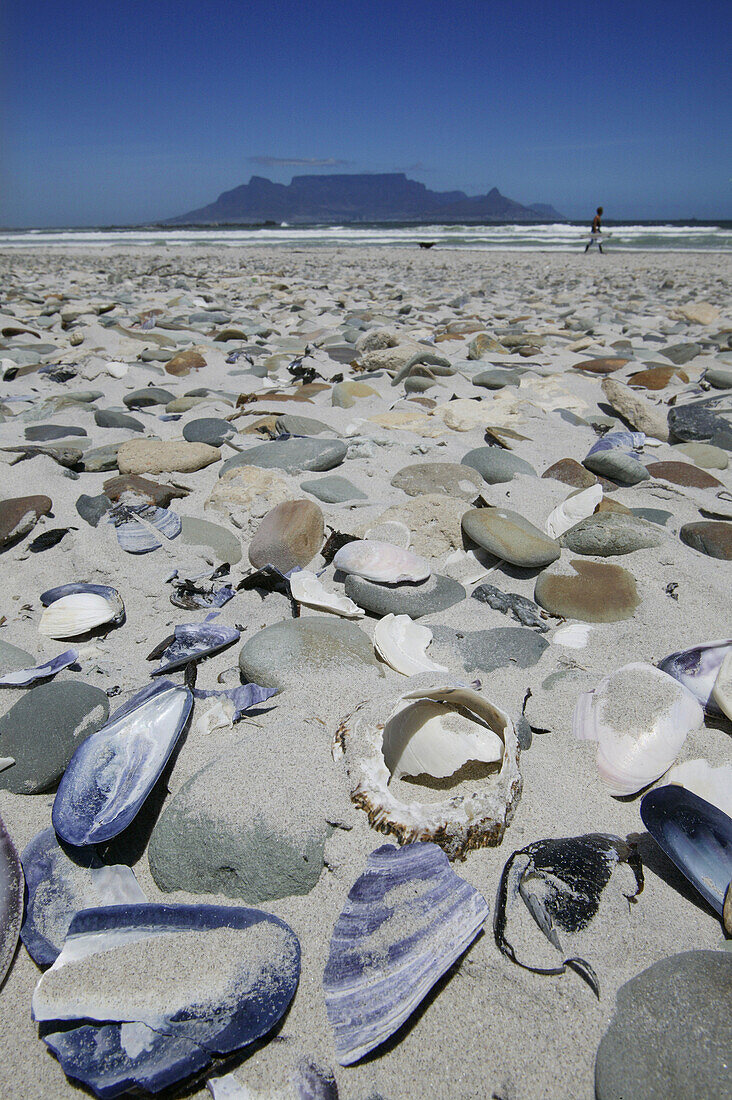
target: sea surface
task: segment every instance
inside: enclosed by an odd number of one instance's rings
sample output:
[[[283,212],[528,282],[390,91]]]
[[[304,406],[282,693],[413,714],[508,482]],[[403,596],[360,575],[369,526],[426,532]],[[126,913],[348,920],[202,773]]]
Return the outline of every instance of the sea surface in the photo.
[[[198,228],[162,227],[0,230],[0,249],[36,247],[93,247],[148,246],[154,248],[169,246],[289,246],[293,248],[368,246],[416,246],[421,243],[429,243],[440,249],[499,250],[523,252],[540,251],[560,252],[580,250],[588,240],[588,226],[584,224],[492,224],[488,225],[382,224],[291,226],[284,224],[273,226]],[[632,251],[637,252],[682,251],[725,252],[732,250],[732,221],[714,223],[678,224],[643,223],[609,224],[602,237],[608,251]]]

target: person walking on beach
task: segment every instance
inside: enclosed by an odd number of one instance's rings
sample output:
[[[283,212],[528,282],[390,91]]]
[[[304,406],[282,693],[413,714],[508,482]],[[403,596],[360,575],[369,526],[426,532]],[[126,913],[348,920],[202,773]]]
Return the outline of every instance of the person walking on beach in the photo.
[[[583,252],[587,253],[593,243],[597,244],[600,252],[603,252],[601,240],[601,219],[603,212],[603,208],[599,206],[593,219],[590,238]]]

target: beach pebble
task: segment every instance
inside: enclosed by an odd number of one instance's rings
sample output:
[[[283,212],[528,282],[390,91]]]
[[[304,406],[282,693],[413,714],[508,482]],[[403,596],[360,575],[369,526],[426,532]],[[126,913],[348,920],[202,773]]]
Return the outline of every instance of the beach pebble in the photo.
[[[167,374],[175,376],[187,376],[193,370],[200,369],[206,366],[206,360],[200,353],[192,349],[188,349],[175,355],[166,362],[164,368]]]
[[[480,372],[472,377],[472,382],[474,386],[485,388],[489,390],[495,390],[500,389],[507,385],[512,385],[519,386],[524,370],[500,369],[492,369]]]
[[[536,475],[534,468],[526,461],[509,451],[497,446],[489,446],[476,448],[467,452],[462,459],[462,464],[477,471],[488,484],[498,484],[511,481],[516,474]]]
[[[480,631],[463,632],[436,625],[433,630],[433,652],[438,658],[445,647],[458,656],[466,672],[480,672],[491,673],[500,668],[528,668],[537,664],[550,643],[538,632],[522,627],[501,627]]]
[[[76,509],[79,515],[92,527],[96,528],[101,520],[109,511],[112,507],[112,501],[103,493],[96,496],[92,496],[85,494],[80,495],[75,504]]]
[[[466,509],[465,503],[461,500],[440,494],[426,494],[414,497],[407,502],[394,505],[381,514],[376,522],[380,524],[397,523],[406,526],[410,533],[409,547],[416,553],[428,558],[442,559],[456,549],[462,548],[461,520]]]
[[[710,441],[714,442],[713,438],[718,431],[728,430],[729,426],[727,422],[715,412],[714,408],[709,406],[706,401],[677,405],[668,409],[667,417],[669,428],[674,437],[682,442],[691,441]]]
[[[596,452],[587,456],[583,463],[591,472],[608,478],[625,485],[634,485],[650,477],[646,467],[636,458],[616,448]]]
[[[186,492],[174,486],[158,483],[137,475],[121,475],[104,481],[103,486],[105,495],[113,502],[118,502],[128,494],[162,508],[168,508],[174,499],[186,497]]]
[[[661,441],[668,441],[669,429],[664,407],[655,405],[636,391],[615,379],[607,378],[602,381],[602,391],[613,409],[636,430]]]
[[[407,583],[390,585],[379,584],[353,575],[346,577],[344,588],[346,595],[365,610],[382,617],[388,614],[408,614],[412,619],[443,610],[467,598],[463,585],[448,577],[434,574],[420,584]]]
[[[280,503],[265,515],[250,543],[248,553],[250,563],[257,569],[269,564],[285,573],[298,566],[302,569],[309,564],[323,545],[324,533],[324,519],[320,508],[311,501],[303,499]]]
[[[661,348],[659,353],[672,362],[677,365],[684,365],[703,352],[702,346],[696,343],[679,343]]]
[[[468,349],[468,360],[479,360],[491,353],[506,353],[506,347],[496,339],[492,337],[487,333],[481,332],[476,335],[470,342]]]
[[[50,425],[40,425],[27,427],[24,432],[25,438],[31,442],[42,442],[70,437],[82,437],[87,436],[86,430],[75,426]]]
[[[106,472],[118,469],[117,461],[120,444],[110,444],[86,450],[82,455],[81,462],[82,469],[86,472]]]
[[[354,691],[359,692],[359,676],[368,671],[379,675],[381,671],[368,636],[355,624],[346,620],[324,615],[320,616],[302,616],[296,619],[281,621],[259,631],[242,646],[239,657],[239,666],[245,681],[279,689],[294,688],[304,684],[310,686],[319,673],[336,674],[344,692],[350,677]]]
[[[728,389],[732,388],[732,370],[719,368],[708,368],[705,372],[704,378],[713,388],[720,389]]]
[[[596,1100],[720,1100],[731,1095],[729,1058],[732,1047],[732,955],[725,951],[695,950],[665,958],[644,970],[618,990],[614,1015],[598,1049],[595,1067]]]
[[[391,480],[392,486],[401,489],[410,496],[440,494],[469,501],[474,500],[484,485],[481,475],[469,466],[456,463],[419,463],[402,468]]]
[[[75,750],[84,739],[103,726],[109,715],[109,704],[105,691],[86,683],[75,680],[40,684],[19,699],[0,720],[0,756],[14,758],[16,764],[0,771],[0,789],[19,794],[36,794],[52,789],[61,777]]]
[[[481,508],[468,510],[462,517],[462,527],[469,538],[493,555],[514,565],[526,568],[535,568],[549,565],[560,556],[559,544],[532,524],[517,512],[499,508]]]
[[[682,542],[699,552],[711,557],[726,560],[732,560],[732,522],[698,521],[682,525],[679,534]]]
[[[204,547],[211,550],[217,561],[230,564],[235,564],[242,558],[242,550],[240,542],[236,535],[222,526],[195,517],[183,516],[181,530],[178,539],[181,544]]]
[[[688,376],[680,367],[662,365],[650,367],[645,370],[634,373],[628,380],[628,384],[634,388],[640,388],[655,391],[665,388],[675,377],[684,382],[689,382]]]
[[[304,481],[299,485],[302,490],[309,493],[325,503],[343,503],[354,500],[366,500],[368,496],[351,483],[348,479],[338,475],[333,475],[326,477]]]
[[[272,507],[284,501],[292,499],[294,495],[286,481],[265,468],[256,466],[240,465],[226,471],[213,485],[209,496],[205,503],[205,507],[224,512],[230,515],[239,510],[251,511],[257,515],[263,515]]]
[[[36,659],[26,651],[6,641],[0,640],[0,676],[5,675],[7,673],[35,667],[36,663]],[[2,753],[2,749],[0,745],[0,756]]]
[[[588,622],[613,622],[630,618],[640,601],[634,578],[627,570],[617,565],[572,559],[569,563],[562,563],[541,573],[536,579],[534,597],[537,603],[556,616],[577,619]]]
[[[670,460],[648,463],[645,468],[652,477],[665,480],[674,484],[697,488],[723,488],[722,482],[710,474],[690,463]]]
[[[585,518],[566,531],[559,539],[560,545],[575,553],[598,556],[617,556],[660,545],[663,538],[655,527],[639,517],[616,511],[602,511]]]
[[[123,397],[123,403],[129,408],[138,408],[153,407],[157,405],[166,405],[175,398],[175,394],[166,389],[152,386],[136,390],[128,394]]]
[[[117,464],[121,474],[156,474],[175,471],[184,472],[191,472],[199,470],[221,459],[220,450],[207,444],[177,441],[130,440],[120,445],[117,455]]]
[[[100,427],[134,431],[135,432],[143,432],[145,428],[141,421],[136,418],[112,409],[96,410],[94,415],[95,423]]]
[[[719,447],[704,443],[690,441],[690,442],[675,445],[673,449],[687,455],[697,466],[707,469],[728,469],[729,459],[727,453]]]
[[[219,476],[223,476],[230,470],[242,465],[281,469],[290,472],[296,472],[300,470],[325,471],[340,465],[346,457],[347,445],[341,440],[306,437],[276,440],[252,447],[226,460],[220,470]]]
[[[618,357],[598,357],[581,361],[572,365],[573,369],[582,371],[593,374],[606,375],[614,372],[626,365],[630,361],[626,358]]]
[[[52,500],[46,495],[34,495],[7,499],[0,501],[0,549],[8,546],[24,536],[35,526],[41,516],[46,516],[50,514],[52,509]]]
[[[314,418],[287,413],[276,418],[275,427],[278,434],[286,434],[304,437],[316,436],[324,433],[332,435],[337,434],[332,427]]]
[[[563,458],[554,463],[542,474],[542,478],[548,478],[556,480],[573,487],[584,489],[596,484],[598,479],[593,473],[576,460],[571,458]]]
[[[378,395],[377,391],[372,387],[365,383],[351,380],[347,380],[335,384],[332,388],[331,395],[332,405],[338,407],[347,408],[351,408],[357,400]]]
[[[225,420],[213,417],[196,419],[188,422],[183,428],[183,437],[186,441],[204,443],[214,447],[221,447],[225,441],[236,434],[236,430],[233,425]]]
[[[509,614],[523,625],[536,628],[543,633],[549,630],[546,613],[533,601],[516,593],[505,593],[490,584],[485,583],[475,587],[470,597],[488,605],[504,614]]]

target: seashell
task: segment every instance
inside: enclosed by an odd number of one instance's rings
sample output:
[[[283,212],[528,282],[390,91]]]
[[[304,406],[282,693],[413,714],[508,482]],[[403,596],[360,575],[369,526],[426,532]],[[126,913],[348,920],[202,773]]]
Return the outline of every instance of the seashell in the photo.
[[[732,650],[732,638],[708,643],[692,647],[686,650],[675,652],[658,662],[658,667],[682,683],[699,701],[709,714],[721,714],[718,702],[713,696],[713,689],[723,661]]]
[[[37,984],[32,1003],[33,1018],[43,1023],[43,1040],[55,1054],[68,1077],[86,1084],[102,1097],[114,1097],[136,1087],[155,1093],[209,1067],[215,1055],[228,1054],[264,1037],[279,1021],[294,996],[300,973],[300,948],[296,936],[285,922],[258,910],[237,907],[146,904],[87,909],[74,916],[61,954]]]
[[[11,757],[0,757],[0,771],[13,766],[16,762],[15,758]]]
[[[278,1043],[276,1060],[270,1059],[265,1068],[261,1067],[262,1054],[258,1052],[257,1061],[264,1085],[250,1088],[242,1078],[247,1066],[238,1067],[242,1077],[233,1072],[207,1079],[206,1086],[214,1100],[338,1100],[338,1088],[332,1071],[314,1063],[309,1059],[302,1056],[294,1066],[290,1060],[293,1050],[289,1047],[283,1060],[283,1045]],[[374,1093],[371,1100],[378,1100]],[[267,1055],[274,1048],[268,1048]]]
[[[109,514],[109,522],[114,523],[118,542],[121,548],[130,554],[141,554],[153,551],[161,547],[163,541],[155,535],[157,531],[170,541],[181,533],[182,523],[180,516],[171,510],[146,503],[139,505],[117,505]]]
[[[646,435],[642,432],[620,431],[614,431],[607,433],[596,441],[588,452],[586,457],[606,450],[619,450],[629,455],[635,452],[639,452],[646,443]]]
[[[346,544],[338,551],[333,559],[333,563],[336,569],[379,583],[393,584],[407,582],[417,583],[429,579],[432,570],[426,560],[409,550],[376,540],[357,540]]]
[[[53,828],[49,827],[36,835],[23,851],[21,859],[27,887],[26,915],[20,934],[27,951],[38,965],[52,964],[60,952],[72,918],[77,911],[95,906],[145,902],[146,898],[129,866],[121,865],[105,866],[92,849],[66,852],[59,843]]]
[[[14,958],[23,917],[24,887],[24,879],[21,863],[15,846],[1,818],[0,819],[0,988]]]
[[[555,631],[551,638],[551,642],[568,648],[577,649],[584,648],[587,644],[593,628],[592,624],[582,623],[572,623],[561,627]]]
[[[545,530],[551,538],[557,539],[578,522],[594,513],[595,509],[602,499],[603,493],[601,485],[598,483],[569,496],[551,512],[546,522]]]
[[[640,814],[646,828],[666,854],[676,865],[717,913],[722,916],[726,896],[732,877],[732,819],[715,806],[683,787],[671,785],[653,789],[641,799]]]
[[[215,698],[227,701],[230,711],[230,719],[232,723],[237,721],[249,710],[266,701],[278,693],[278,689],[265,687],[252,683],[233,688],[218,690],[193,689],[194,698],[199,699]]]
[[[407,615],[388,614],[377,623],[374,633],[374,647],[378,655],[397,672],[410,676],[424,672],[447,672],[448,668],[433,661],[426,656],[426,650],[432,640],[432,632],[426,627],[416,623]]]
[[[197,661],[234,643],[239,639],[241,632],[237,629],[205,621],[201,623],[181,624],[175,627],[174,634],[166,638],[152,650],[146,659],[151,660],[161,657],[161,664],[152,672],[154,676],[177,669],[193,661]]]
[[[412,678],[409,691],[362,704],[343,720],[335,736],[334,756],[343,755],[350,783],[352,801],[366,811],[371,825],[378,831],[396,836],[400,842],[436,841],[453,860],[473,848],[499,843],[521,793],[517,738],[511,719],[492,702],[464,684],[433,673]],[[417,789],[423,788],[423,800],[414,800],[389,786],[397,777],[416,775]],[[455,788],[469,778],[469,790],[465,793]],[[435,790],[444,791],[444,798],[431,800]]]
[[[82,635],[97,627],[108,623],[114,626],[121,625],[125,619],[124,605],[116,589],[106,586],[80,582],[67,584],[50,589],[41,594],[40,599],[45,609],[38,627],[39,633],[57,639]]]
[[[422,1002],[437,981],[470,946],[490,913],[484,898],[452,870],[445,853],[432,843],[417,843],[398,848],[387,844],[370,853],[365,872],[358,878],[334,927],[323,981],[328,1018],[333,1031],[337,1060],[342,1065],[352,1065],[387,1040]]]
[[[650,665],[635,662],[624,666],[602,680],[594,691],[583,693],[578,698],[573,717],[572,733],[577,739],[597,741],[597,765],[600,778],[613,796],[623,796],[635,793],[656,780],[673,764],[690,731],[702,725],[703,715],[701,708],[690,692],[666,673]]]
[[[630,903],[643,891],[644,879],[641,861],[636,849],[620,838],[609,834],[588,834],[580,837],[539,840],[512,854],[503,869],[494,914],[494,934],[496,943],[501,952],[519,966],[537,974],[560,975],[569,967],[576,971],[587,983],[599,999],[599,982],[593,967],[584,959],[575,956],[567,957],[567,950],[560,941],[559,934],[571,945],[572,936],[585,930],[598,915],[603,894],[621,864],[626,864],[634,877],[636,887],[629,894],[621,884],[622,892]],[[563,958],[559,965],[550,965],[555,951]],[[524,928],[527,910],[535,924]],[[519,895],[525,908],[516,905]],[[540,930],[544,940],[536,935],[536,927]],[[547,954],[546,942],[553,948]]]
[[[713,768],[705,759],[694,759],[675,766],[666,773],[665,784],[673,784],[680,785],[718,808],[732,819],[732,765],[728,764]]]
[[[365,612],[349,598],[328,592],[314,573],[306,570],[292,571],[289,577],[290,591],[293,599],[308,606],[333,613],[349,619],[364,618]]]
[[[732,648],[729,649],[720,666],[712,691],[712,700],[727,717],[732,720]]]
[[[118,835],[131,823],[156,783],[186,724],[193,704],[192,692],[169,681],[159,681],[143,688],[113,714],[105,726],[84,740],[74,754],[62,778],[53,804],[52,823],[61,839],[74,846],[95,844]]]
[[[77,650],[69,649],[48,661],[34,667],[14,671],[6,674],[0,678],[0,687],[27,687],[39,680],[49,679],[64,669],[74,664],[78,659]]]
[[[178,579],[178,569],[167,580],[173,584],[174,590],[170,597],[171,604],[189,610],[201,608],[220,608],[235,596],[235,590],[231,584],[216,586],[214,582],[231,571],[228,563],[223,563],[211,572],[204,573],[192,578]]]

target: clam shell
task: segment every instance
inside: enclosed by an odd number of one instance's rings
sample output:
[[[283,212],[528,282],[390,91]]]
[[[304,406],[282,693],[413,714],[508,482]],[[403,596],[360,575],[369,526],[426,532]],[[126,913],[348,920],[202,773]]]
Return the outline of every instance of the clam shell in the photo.
[[[732,649],[732,638],[703,644],[670,654],[658,663],[658,667],[682,683],[699,701],[709,713],[716,714],[722,713],[713,692],[716,680],[723,662]]]
[[[14,671],[6,674],[0,678],[0,687],[27,687],[39,680],[49,679],[78,660],[78,654],[76,650],[70,649],[47,661],[34,667]]]
[[[387,1040],[414,1011],[438,980],[472,943],[489,915],[488,905],[480,894],[452,870],[444,853],[435,844],[417,843],[398,848],[386,844],[370,854],[365,872],[356,881],[333,931],[323,982],[327,1011],[339,1064],[351,1065]]]
[[[629,663],[603,679],[594,691],[580,694],[574,711],[572,731],[576,739],[597,741],[597,767],[600,778],[614,796],[623,796],[635,793],[656,780],[673,764],[690,731],[702,725],[703,713],[697,701],[685,687],[657,668],[643,663]]]
[[[24,879],[21,863],[15,846],[1,818],[0,819],[0,988],[14,958],[23,917]]]
[[[388,614],[377,623],[374,633],[374,647],[379,656],[397,672],[410,676],[425,672],[448,672],[447,668],[431,660],[425,653],[432,640],[432,632],[426,627],[416,623],[407,615]]]
[[[594,513],[595,509],[602,499],[603,493],[601,485],[598,483],[569,496],[551,512],[547,520],[545,530],[551,538],[557,539],[578,522]]]
[[[295,994],[300,972],[300,949],[296,936],[284,922],[261,911],[236,907],[144,904],[83,910],[73,918],[61,955],[38,983],[32,1001],[33,1019],[44,1022],[43,1037],[69,1077],[82,1081],[102,1097],[115,1097],[137,1086],[155,1093],[209,1066],[214,1054],[227,1054],[265,1036],[280,1019]]]
[[[54,638],[76,637],[104,624],[119,625],[124,622],[125,616],[124,606],[118,592],[112,587],[81,582],[67,584],[50,589],[41,594],[40,599],[45,609],[38,626],[39,633]]]
[[[239,639],[241,633],[238,629],[208,622],[180,624],[175,627],[173,636],[158,646],[148,655],[148,659],[161,658],[161,663],[151,674],[155,676],[180,668],[192,661],[197,661],[234,643]]]
[[[182,527],[181,517],[171,510],[150,504],[141,505],[119,505],[110,513],[109,522],[114,523],[118,542],[121,548],[130,554],[142,554],[157,550],[163,543],[156,533],[159,532],[165,539],[172,540],[180,534]]]
[[[431,574],[431,568],[425,559],[407,549],[377,540],[357,540],[346,544],[338,551],[333,560],[335,568],[349,574],[355,575],[374,582],[390,584],[408,582],[416,583],[428,579]]]
[[[131,823],[157,781],[187,722],[193,703],[191,691],[167,681],[159,681],[141,690],[113,714],[105,726],[83,741],[74,754],[60,782],[52,810],[52,821],[58,835],[69,844],[77,846],[99,843],[118,835]]]
[[[330,612],[349,619],[359,619],[364,617],[365,612],[349,598],[332,593],[327,592],[317,576],[312,572],[303,569],[292,572],[289,577],[290,591],[293,599],[307,606]]]
[[[432,673],[411,678],[408,691],[362,704],[343,720],[335,736],[334,757],[343,756],[349,779],[352,801],[366,811],[371,825],[378,831],[396,836],[400,842],[435,841],[454,859],[471,849],[499,843],[520,796],[522,781],[518,766],[519,748],[514,726],[507,714],[486,698],[463,683]],[[406,775],[426,766],[430,771],[421,777],[428,787],[446,791],[438,801],[405,801],[389,787],[395,773]],[[469,793],[457,793],[452,788],[464,779],[466,770],[471,781]]]

